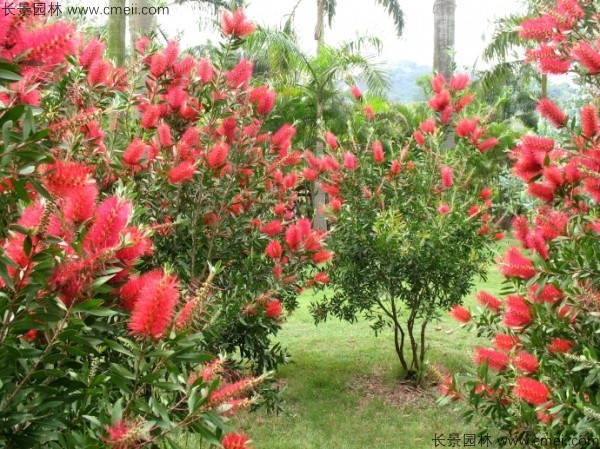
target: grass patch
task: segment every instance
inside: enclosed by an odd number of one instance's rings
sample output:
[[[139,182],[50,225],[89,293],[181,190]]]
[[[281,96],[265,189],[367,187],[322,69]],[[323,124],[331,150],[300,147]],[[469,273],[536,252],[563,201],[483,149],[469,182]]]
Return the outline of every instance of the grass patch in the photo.
[[[476,429],[469,429],[451,409],[438,406],[435,401],[437,388],[416,391],[399,382],[400,366],[393,348],[391,334],[375,337],[367,322],[361,320],[356,325],[334,320],[315,326],[307,308],[312,299],[308,293],[300,297],[300,307],[288,321],[279,336],[282,345],[288,348],[292,356],[292,362],[281,369],[277,377],[288,386],[284,394],[288,410],[278,416],[262,413],[243,413],[235,418],[234,425],[246,430],[253,440],[256,449],[317,449],[324,448],[347,449],[396,449],[400,447],[422,449],[434,447],[434,434],[474,433]],[[432,324],[428,332],[428,361],[440,364],[451,371],[463,369],[470,361],[472,350],[478,340],[474,335],[459,327],[451,318],[444,316],[440,321]],[[497,270],[492,268],[487,283],[479,282],[476,291],[483,288],[494,294],[498,293],[502,279]],[[469,306],[475,302],[472,295],[465,301]]]

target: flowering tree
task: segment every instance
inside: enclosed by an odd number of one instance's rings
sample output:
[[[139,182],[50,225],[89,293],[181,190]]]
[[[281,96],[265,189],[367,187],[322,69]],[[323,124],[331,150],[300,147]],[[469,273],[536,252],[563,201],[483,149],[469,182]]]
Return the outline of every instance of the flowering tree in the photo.
[[[41,16],[7,16],[0,18],[0,116],[2,161],[0,165],[0,197],[3,225],[0,258],[0,361],[0,417],[0,441],[10,447],[54,444],[64,447],[85,447],[106,444],[118,447],[149,447],[161,442],[177,447],[172,435],[191,430],[212,444],[231,449],[249,447],[245,434],[227,433],[226,416],[253,403],[252,393],[266,376],[250,377],[231,369],[230,362],[205,353],[241,349],[243,357],[252,359],[269,345],[268,334],[279,329],[283,302],[323,256],[322,235],[312,229],[309,221],[293,215],[293,189],[299,178],[294,171],[300,156],[290,150],[293,128],[287,125],[273,135],[261,132],[261,122],[273,107],[273,93],[266,87],[248,88],[252,64],[244,59],[226,71],[228,50],[254,29],[241,10],[223,14],[223,31],[232,39],[224,48],[223,66],[215,68],[210,61],[180,56],[173,42],[161,51],[144,39],[137,43],[142,56],[136,74],[127,74],[103,57],[104,44],[96,39],[88,40],[66,22],[46,23]],[[273,366],[267,355],[258,366]],[[245,354],[255,338],[262,341]]]
[[[205,301],[203,307],[218,315],[206,333],[204,347],[213,352],[239,353],[242,362],[248,362],[254,370],[273,369],[285,356],[283,349],[271,343],[270,336],[277,332],[283,320],[283,308],[294,309],[298,292],[322,278],[312,278],[318,271],[319,255],[324,250],[324,233],[313,228],[310,219],[301,216],[296,208],[297,188],[302,181],[303,154],[291,146],[296,129],[290,124],[284,124],[274,132],[268,132],[269,116],[275,104],[275,93],[268,85],[251,86],[253,63],[247,59],[236,60],[234,51],[255,28],[240,10],[222,15],[222,30],[226,40],[214,61],[180,54],[177,43],[171,42],[162,50],[145,39],[138,40],[137,80],[131,84],[144,87],[134,98],[138,114],[125,114],[120,120],[121,129],[126,129],[126,134],[115,138],[124,150],[118,157],[120,164],[113,168],[143,201],[146,217],[160,226],[161,230],[155,240],[154,261],[169,260],[183,280],[195,285],[206,277],[212,265],[224,268],[214,275],[211,301]],[[98,44],[92,41],[87,48]]]
[[[600,364],[597,351],[600,346],[599,238],[598,205],[600,198],[600,153],[598,145],[600,132],[598,113],[595,105],[583,106],[579,119],[569,117],[548,99],[541,99],[538,106],[539,113],[558,130],[558,140],[528,134],[512,152],[514,174],[527,185],[529,194],[542,204],[528,216],[518,216],[512,224],[521,247],[510,247],[500,262],[508,296],[502,300],[484,292],[479,293],[478,299],[482,306],[471,322],[479,334],[490,339],[490,346],[476,348],[474,359],[479,366],[476,374],[448,379],[443,388],[447,401],[457,399],[466,416],[497,428],[501,434],[525,436],[547,435],[563,437],[575,445],[578,440],[583,448],[587,437],[598,437]],[[528,52],[529,58],[542,73],[575,73],[583,84],[597,85],[600,65],[598,14],[600,10],[596,2],[560,0],[542,15],[521,22],[520,37],[538,42],[539,47]],[[471,323],[470,312],[461,309],[455,316],[466,323]]]
[[[422,375],[425,361],[425,339],[427,325],[441,309],[449,309],[460,302],[472,287],[474,277],[484,273],[494,235],[488,211],[491,206],[492,190],[485,185],[480,171],[499,143],[478,121],[464,112],[473,97],[466,91],[469,75],[457,74],[447,82],[441,74],[432,80],[434,95],[429,104],[432,116],[422,121],[411,137],[405,137],[395,129],[393,117],[390,125],[384,127],[355,85],[351,92],[359,103],[362,117],[355,124],[348,141],[342,143],[329,131],[324,136],[329,152],[323,159],[308,155],[310,167],[305,170],[305,177],[318,177],[329,199],[326,209],[334,223],[329,242],[336,256],[330,275],[332,292],[312,307],[317,321],[326,319],[329,313],[352,322],[360,313],[370,319],[376,332],[388,325],[393,329],[396,353],[407,377]],[[457,145],[447,149],[445,143],[449,134],[457,137]]]

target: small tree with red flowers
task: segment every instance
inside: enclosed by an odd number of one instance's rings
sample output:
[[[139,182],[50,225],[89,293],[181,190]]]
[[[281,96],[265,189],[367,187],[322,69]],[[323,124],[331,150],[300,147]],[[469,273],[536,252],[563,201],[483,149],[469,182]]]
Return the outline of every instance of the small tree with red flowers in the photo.
[[[393,330],[395,350],[406,377],[419,379],[425,369],[426,335],[427,326],[440,312],[460,303],[473,286],[474,277],[485,274],[494,235],[489,211],[493,194],[481,172],[487,159],[499,151],[499,140],[466,111],[473,98],[467,91],[469,75],[457,74],[448,82],[440,75],[432,80],[434,95],[429,104],[432,115],[421,123],[411,136],[402,136],[395,128],[398,119],[390,118],[389,132],[378,122],[384,122],[353,88],[353,93],[364,116],[357,120],[347,141],[340,142],[328,131],[324,136],[329,152],[323,159],[309,154],[305,177],[317,177],[329,198],[326,210],[333,224],[328,242],[335,256],[329,275],[332,291],[312,307],[316,321],[324,320],[330,314],[353,322],[361,313],[368,318],[377,333],[387,326]],[[456,145],[447,148],[448,136],[456,138]]]
[[[208,443],[229,448],[248,448],[247,436],[227,432],[226,416],[253,404],[253,393],[266,376],[252,377],[232,370],[229,362],[206,353],[206,337],[219,316],[217,278],[222,272],[212,266],[189,282],[174,269],[179,260],[152,260],[154,235],[172,231],[173,225],[155,222],[154,198],[139,195],[154,190],[131,184],[156,182],[163,177],[175,186],[197,170],[182,154],[202,154],[193,137],[200,133],[185,119],[199,114],[199,103],[179,103],[177,123],[189,130],[186,139],[175,133],[179,147],[167,143],[168,128],[156,119],[165,106],[146,104],[140,120],[133,106],[137,89],[125,72],[103,57],[103,44],[96,39],[87,42],[68,22],[47,22],[43,16],[0,16],[0,154],[0,204],[3,222],[0,255],[0,445],[10,447],[155,447],[160,444],[179,448],[173,437],[191,430]],[[189,58],[179,61],[173,44],[165,51],[147,61],[157,78],[162,70],[199,79],[207,73],[209,65]],[[224,27],[237,36],[252,30],[241,11],[224,13]],[[206,157],[211,171],[225,168],[227,142],[216,142]],[[282,313],[280,303],[267,294],[256,310],[274,322]],[[149,134],[138,137],[129,134],[140,121]],[[298,221],[295,228],[302,244],[307,225]],[[242,222],[236,232],[243,233],[250,229]],[[153,158],[170,162],[153,167]],[[148,78],[148,90],[158,83]],[[156,134],[156,142],[145,142]]]
[[[479,366],[476,374],[448,378],[443,386],[444,402],[456,400],[466,417],[498,430],[501,436],[562,437],[574,447],[594,447],[600,437],[600,362],[598,356],[600,345],[600,225],[598,218],[600,195],[600,131],[597,107],[592,104],[583,107],[579,117],[569,117],[549,99],[541,99],[538,106],[539,113],[558,130],[558,139],[532,135],[524,136],[512,152],[514,174],[527,185],[529,195],[539,201],[540,206],[529,215],[516,217],[513,223],[513,231],[520,244],[509,248],[499,264],[505,280],[506,298],[500,299],[482,291],[478,296],[481,307],[471,320],[470,313],[464,309],[455,317],[477,329],[478,334],[490,339],[490,343],[475,350],[474,360]],[[521,38],[538,41],[539,47],[528,52],[529,59],[543,73],[575,73],[583,86],[597,86],[600,72],[599,23],[600,6],[595,1],[559,0],[542,14],[523,21],[520,31]]]

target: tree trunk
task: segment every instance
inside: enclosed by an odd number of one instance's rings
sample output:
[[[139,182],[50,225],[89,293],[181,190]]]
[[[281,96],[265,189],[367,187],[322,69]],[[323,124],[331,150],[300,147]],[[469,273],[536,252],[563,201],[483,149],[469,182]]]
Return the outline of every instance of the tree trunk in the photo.
[[[317,7],[317,20],[315,29],[314,38],[317,42],[317,53],[324,42],[324,34],[325,4],[326,0],[318,0]]]
[[[313,223],[316,228],[323,231],[327,231],[327,223],[324,215],[321,211],[321,208],[325,205],[326,199],[326,194],[320,187],[319,183],[315,182],[313,185],[312,206],[313,204]],[[318,132],[322,129],[323,103],[322,96],[318,94],[316,99],[317,103],[316,108],[316,124]],[[317,136],[317,140],[315,148],[317,157],[323,157],[324,153],[324,143]]]
[[[123,65],[125,60],[126,44],[125,38],[126,26],[126,15],[122,14],[112,13],[109,15],[108,28],[108,56],[118,65]],[[126,4],[126,0],[109,0],[109,8],[121,8],[121,12]]]
[[[455,44],[455,14],[456,4],[455,0],[435,0],[433,9],[434,17],[434,58],[433,65],[434,71],[441,73],[448,79],[452,74],[453,61],[449,50],[453,49]]]
[[[129,15],[129,28],[132,46],[133,47],[135,40],[141,36],[150,36],[154,34],[157,25],[156,20],[156,16],[147,14],[147,15],[137,15]],[[151,0],[136,0],[137,6],[140,11],[143,7],[147,7],[151,6]]]

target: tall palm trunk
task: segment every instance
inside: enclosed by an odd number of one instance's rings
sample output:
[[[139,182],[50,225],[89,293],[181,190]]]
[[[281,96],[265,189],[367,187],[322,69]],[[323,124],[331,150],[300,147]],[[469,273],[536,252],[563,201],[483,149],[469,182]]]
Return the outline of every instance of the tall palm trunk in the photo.
[[[156,17],[148,14],[144,15],[137,14],[129,16],[129,29],[132,42],[132,46],[137,38],[143,35],[148,36],[153,34],[156,28]],[[138,10],[141,11],[143,7],[148,7],[152,4],[150,0],[136,0]]]
[[[434,17],[434,59],[433,63],[434,71],[441,73],[448,79],[452,74],[452,68],[453,62],[449,50],[453,48],[455,43],[455,14],[456,4],[455,0],[435,0],[433,9]]]
[[[327,230],[327,223],[325,217],[320,209],[325,205],[326,199],[326,195],[317,182],[312,185],[312,204],[314,212],[313,218],[314,226],[318,229],[323,230]],[[317,20],[314,37],[317,42],[317,55],[324,44],[324,36],[325,4],[326,0],[318,0],[317,9]],[[323,125],[323,111],[324,107],[322,95],[318,92],[316,98],[316,120],[318,133]],[[317,137],[315,149],[317,157],[322,157],[324,153],[324,143]]]
[[[126,29],[126,16],[123,14],[111,13],[109,17],[108,28],[108,55],[118,65],[122,65],[125,59],[126,47],[125,35]],[[126,0],[109,0],[109,8],[118,8],[122,11],[126,4]],[[118,10],[116,9],[111,9],[111,12]]]

